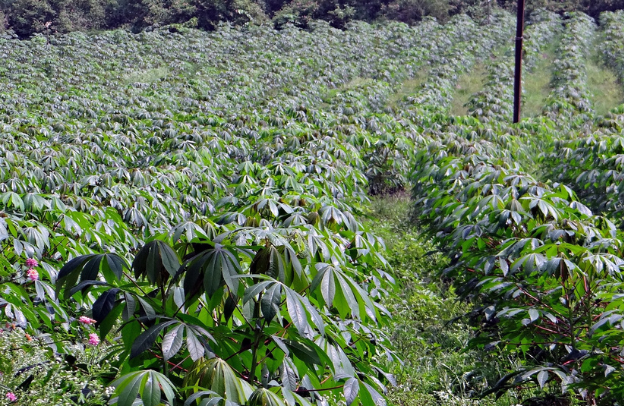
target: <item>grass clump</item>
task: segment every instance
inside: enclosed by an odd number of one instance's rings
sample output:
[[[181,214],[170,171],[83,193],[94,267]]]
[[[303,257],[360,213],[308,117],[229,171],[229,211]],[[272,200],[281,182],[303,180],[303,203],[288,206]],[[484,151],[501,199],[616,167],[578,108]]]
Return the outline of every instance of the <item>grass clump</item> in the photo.
[[[105,387],[102,383],[103,375],[113,370],[106,352],[97,346],[77,344],[70,346],[70,352],[66,354],[54,354],[51,348],[53,344],[42,338],[32,338],[21,329],[8,328],[0,329],[0,406],[18,405],[29,406],[45,405],[50,406],[70,406],[79,405],[100,406],[107,405],[113,389]]]

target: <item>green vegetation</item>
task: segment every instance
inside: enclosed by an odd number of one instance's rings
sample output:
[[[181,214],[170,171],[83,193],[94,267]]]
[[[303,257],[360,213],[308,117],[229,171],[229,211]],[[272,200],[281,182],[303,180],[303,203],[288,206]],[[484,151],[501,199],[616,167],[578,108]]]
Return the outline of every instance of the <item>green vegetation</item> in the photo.
[[[592,103],[597,114],[604,115],[608,113],[613,107],[624,102],[624,90],[620,84],[614,72],[606,67],[598,60],[597,54],[596,57],[590,58],[588,64],[587,69],[588,85],[592,94]]]
[[[541,114],[547,98],[551,90],[550,84],[552,72],[552,65],[555,59],[555,44],[549,47],[538,57],[538,61],[536,66],[525,74],[523,80],[523,104],[522,113],[524,117],[534,117]],[[593,86],[593,83],[589,86]]]
[[[372,214],[375,220],[370,224],[386,242],[388,250],[387,258],[397,280],[397,292],[387,303],[394,316],[390,337],[405,363],[393,365],[393,371],[397,380],[397,386],[391,389],[390,400],[396,404],[410,406],[435,404],[444,405],[487,405],[491,404],[514,405],[518,403],[517,397],[507,395],[498,401],[475,399],[475,395],[485,389],[500,376],[504,369],[496,357],[477,351],[462,352],[470,338],[470,328],[464,323],[454,320],[464,316],[465,305],[459,301],[448,281],[438,281],[438,271],[448,265],[448,261],[431,241],[424,237],[413,224],[404,221],[409,217],[410,200],[408,195],[397,195],[392,197],[376,198],[371,201]]]
[[[460,76],[457,82],[455,94],[452,101],[451,108],[451,115],[466,115],[468,112],[467,104],[469,101],[471,96],[481,90],[485,83],[487,76],[487,72],[483,64],[477,64],[472,70],[464,73]]]
[[[553,54],[548,93],[533,117],[511,125],[513,15],[493,8],[482,24],[462,13],[444,24],[429,18],[414,26],[393,22],[376,25],[350,20],[357,10],[344,3],[329,2],[333,25],[315,19],[323,3],[297,2],[308,14],[280,18],[307,26],[219,25],[212,33],[181,25],[153,26],[134,35],[123,30],[34,37],[29,40],[0,39],[5,68],[0,68],[0,279],[0,339],[0,405],[33,404],[152,406],[499,405],[618,405],[624,397],[624,309],[622,207],[623,106],[600,116],[600,86],[593,80],[612,71],[611,87],[624,76],[624,12],[602,14],[602,27],[582,12],[560,16],[544,9],[533,14],[527,31],[526,67],[539,76],[544,53]],[[211,24],[233,10],[238,19],[255,19],[250,2],[193,3],[203,11],[196,24]],[[183,12],[183,1],[165,10]],[[267,0],[265,8],[286,6]]]
[[[24,37],[39,33],[48,35],[78,31],[125,28],[135,31],[148,30],[166,25],[172,25],[171,29],[182,30],[194,27],[211,30],[226,22],[234,25],[265,24],[270,22],[277,28],[290,24],[308,28],[311,22],[320,19],[327,21],[334,27],[343,28],[351,21],[397,21],[413,24],[431,16],[445,23],[454,15],[465,13],[479,20],[490,20],[497,7],[513,10],[516,4],[514,0],[304,0],[0,0],[0,33],[5,31]],[[557,12],[577,10],[589,13],[595,17],[605,10],[616,10],[622,5],[618,0],[527,0],[528,13],[541,9],[546,9]]]
[[[388,100],[388,106],[392,108],[397,108],[401,102],[411,95],[418,91],[426,80],[428,76],[428,71],[425,67],[420,71],[415,73],[414,78],[406,80],[402,83],[398,91],[390,96]]]

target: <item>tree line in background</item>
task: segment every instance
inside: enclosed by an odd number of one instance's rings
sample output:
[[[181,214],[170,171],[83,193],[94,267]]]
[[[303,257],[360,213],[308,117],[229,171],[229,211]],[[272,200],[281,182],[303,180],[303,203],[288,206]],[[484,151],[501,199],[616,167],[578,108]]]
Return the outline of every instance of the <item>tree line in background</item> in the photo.
[[[0,31],[11,30],[23,37],[37,33],[50,34],[82,30],[128,28],[137,31],[153,25],[184,24],[204,29],[214,29],[220,22],[227,21],[233,24],[244,24],[250,22],[275,24],[277,28],[289,22],[304,28],[310,20],[319,19],[328,21],[336,27],[341,27],[351,20],[396,20],[412,24],[427,16],[431,16],[443,21],[458,13],[467,13],[476,18],[486,17],[493,7],[515,8],[516,0],[0,0]],[[624,0],[528,0],[528,9],[545,8],[556,12],[579,10],[594,16],[603,11],[624,8]]]

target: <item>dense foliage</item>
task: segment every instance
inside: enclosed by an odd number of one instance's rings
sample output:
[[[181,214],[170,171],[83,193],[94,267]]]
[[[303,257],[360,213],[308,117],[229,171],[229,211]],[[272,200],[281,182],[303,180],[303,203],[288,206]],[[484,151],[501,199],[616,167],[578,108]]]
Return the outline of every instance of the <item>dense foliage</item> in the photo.
[[[414,28],[395,23],[379,30],[358,22],[342,32],[318,22],[311,33],[291,28],[277,32],[264,26],[242,32],[224,28],[211,35],[195,30],[172,32],[167,28],[133,36],[118,30],[88,37],[81,34],[22,42],[2,40],[7,69],[3,72],[2,211],[1,225],[4,316],[39,343],[60,354],[75,352],[74,342],[88,341],[80,325],[94,323],[99,336],[88,336],[89,344],[107,347],[117,404],[130,405],[138,394],[145,405],[177,401],[234,404],[326,404],[338,396],[353,404],[382,403],[386,384],[395,382],[386,365],[396,358],[380,326],[389,318],[381,300],[392,278],[387,271],[382,242],[357,220],[367,192],[403,189],[416,134],[383,112],[392,90],[421,67],[456,49],[449,39],[456,38],[483,55],[502,38],[497,36],[510,17],[502,13],[481,37],[473,35],[480,27],[465,16],[444,27],[432,21]]]
[[[50,359],[26,366],[1,358],[10,377],[1,380],[8,404],[50,383],[49,404],[58,393],[67,393],[72,403],[223,405],[385,404],[388,387],[396,384],[396,343],[404,352],[409,346],[400,334],[389,335],[387,301],[398,309],[393,283],[410,278],[387,261],[385,243],[365,219],[370,196],[401,192],[413,186],[413,216],[449,258],[434,263],[446,269],[438,275],[465,301],[466,345],[474,358],[497,359],[498,382],[490,380],[494,367],[460,388],[446,386],[443,396],[503,394],[506,390],[530,387],[533,394],[611,404],[624,397],[621,268],[624,264],[620,232],[619,178],[621,110],[596,118],[586,80],[586,62],[598,36],[606,38],[599,51],[619,73],[621,13],[603,14],[601,29],[586,14],[535,13],[527,30],[527,65],[534,68],[546,42],[558,39],[551,92],[541,116],[510,126],[513,15],[495,8],[481,24],[462,14],[445,24],[427,18],[413,27],[397,22],[375,26],[343,19],[341,31],[311,15],[305,31],[287,23],[278,31],[267,25],[221,26],[211,33],[176,24],[131,34],[124,30],[34,37],[27,41],[0,39],[4,65],[0,70],[0,226],[3,333],[17,350]],[[450,116],[450,106],[460,79],[479,64],[489,72],[482,90],[470,97],[467,117]],[[202,2],[206,13],[227,13],[210,7],[243,7],[238,2]],[[82,384],[62,382],[68,370],[80,371]],[[237,9],[239,18],[251,18],[252,9]],[[266,2],[265,7],[283,7],[279,2]],[[94,377],[93,364],[104,370]]]
[[[451,262],[443,274],[453,278],[459,294],[475,305],[469,317],[477,331],[470,346],[504,353],[522,360],[524,366],[502,377],[487,393],[500,393],[531,381],[543,388],[557,384],[564,393],[572,390],[589,403],[613,404],[624,397],[624,388],[620,386],[622,372],[621,299],[622,235],[613,221],[619,217],[617,208],[604,202],[606,198],[613,204],[612,190],[593,182],[602,173],[591,157],[599,154],[602,161],[614,162],[618,156],[604,157],[604,152],[618,153],[618,144],[603,142],[600,150],[595,141],[596,134],[617,132],[618,110],[604,118],[594,118],[585,83],[584,69],[589,46],[595,37],[593,22],[584,14],[572,14],[567,16],[553,72],[553,91],[546,102],[543,116],[513,129],[500,118],[489,125],[459,117],[441,122],[441,129],[432,132],[416,162],[413,175],[416,216],[450,252]],[[518,161],[530,164],[541,149],[544,172],[571,185],[540,181],[534,167],[532,175],[523,170]],[[505,86],[492,86],[490,79],[478,101],[497,100]],[[600,215],[594,214],[572,190],[577,190]],[[616,19],[615,15],[606,15],[604,19]],[[491,77],[504,70],[492,70]],[[585,146],[596,145],[592,153]],[[586,134],[587,138],[573,139]]]
[[[348,22],[356,20],[370,21],[393,20],[412,24],[430,16],[445,21],[457,14],[466,13],[477,19],[489,20],[497,7],[513,10],[516,4],[514,0],[338,0],[129,0],[3,0],[0,3],[0,31],[9,30],[21,36],[29,36],[36,33],[52,34],[103,29],[130,28],[136,31],[156,26],[175,24],[213,30],[221,23],[228,22],[236,25],[273,23],[278,28],[289,22],[302,27],[308,27],[310,22],[320,19],[327,21],[335,27],[344,28]],[[559,12],[574,10],[582,11],[597,17],[599,13],[608,10],[616,10],[624,7],[622,0],[527,0],[528,13],[541,9]]]

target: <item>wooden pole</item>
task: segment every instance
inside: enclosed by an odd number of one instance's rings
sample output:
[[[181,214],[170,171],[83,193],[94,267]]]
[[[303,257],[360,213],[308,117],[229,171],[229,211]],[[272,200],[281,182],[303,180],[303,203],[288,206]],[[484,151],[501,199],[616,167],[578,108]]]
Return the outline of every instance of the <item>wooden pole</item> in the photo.
[[[524,23],[525,17],[525,0],[518,0],[517,11],[517,29],[515,41],[515,70],[514,93],[514,123],[520,122],[521,110],[522,73],[523,42]]]

